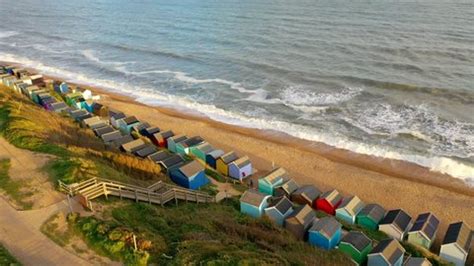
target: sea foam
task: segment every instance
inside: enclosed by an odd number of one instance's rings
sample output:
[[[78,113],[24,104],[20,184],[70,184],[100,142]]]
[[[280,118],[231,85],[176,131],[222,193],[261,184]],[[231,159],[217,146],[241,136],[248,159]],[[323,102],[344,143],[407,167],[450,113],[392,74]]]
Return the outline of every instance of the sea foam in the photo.
[[[439,156],[429,157],[420,155],[406,154],[377,145],[371,145],[350,140],[346,137],[336,132],[322,132],[316,129],[310,127],[273,119],[252,117],[234,112],[221,109],[213,105],[203,104],[185,98],[153,91],[153,88],[145,87],[135,87],[130,84],[101,79],[96,79],[87,75],[73,72],[46,65],[40,62],[10,54],[4,54],[0,53],[0,61],[16,62],[39,70],[46,74],[55,75],[66,79],[72,82],[77,82],[100,87],[130,96],[145,104],[165,106],[174,108],[179,107],[184,110],[191,111],[200,110],[202,114],[212,119],[226,123],[256,129],[280,131],[298,138],[313,141],[325,143],[334,147],[351,151],[362,154],[411,162],[428,168],[434,171],[447,174],[460,179],[470,185],[474,185],[474,166],[445,157]],[[166,70],[161,72],[175,75],[177,73]],[[189,79],[189,81],[198,82],[204,81]]]

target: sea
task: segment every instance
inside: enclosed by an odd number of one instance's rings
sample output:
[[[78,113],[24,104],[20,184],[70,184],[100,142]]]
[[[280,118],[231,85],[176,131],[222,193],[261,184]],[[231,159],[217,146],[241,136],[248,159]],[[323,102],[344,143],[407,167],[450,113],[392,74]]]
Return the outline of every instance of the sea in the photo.
[[[0,61],[17,62],[72,81],[98,86],[128,95],[145,104],[169,107],[206,116],[212,119],[234,125],[280,132],[302,139],[319,142],[358,153],[411,162],[463,180],[474,186],[474,1],[405,1],[231,0],[93,0],[69,1],[47,0],[30,0],[12,1],[0,0]]]

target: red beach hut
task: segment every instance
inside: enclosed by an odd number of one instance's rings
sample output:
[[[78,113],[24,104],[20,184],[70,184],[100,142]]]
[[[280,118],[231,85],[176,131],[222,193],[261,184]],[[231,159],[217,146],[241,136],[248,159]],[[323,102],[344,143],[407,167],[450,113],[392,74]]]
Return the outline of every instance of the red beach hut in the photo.
[[[320,210],[326,213],[331,215],[335,215],[335,211],[341,203],[342,201],[342,197],[338,191],[334,189],[335,190],[328,191],[324,193],[315,201],[315,205],[316,209]]]

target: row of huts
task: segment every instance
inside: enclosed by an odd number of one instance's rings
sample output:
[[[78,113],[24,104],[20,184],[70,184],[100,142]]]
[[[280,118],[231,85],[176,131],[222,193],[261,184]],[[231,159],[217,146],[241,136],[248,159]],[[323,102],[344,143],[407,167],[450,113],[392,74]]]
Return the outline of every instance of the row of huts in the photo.
[[[439,225],[439,219],[432,213],[422,213],[414,219],[402,209],[386,210],[378,204],[365,204],[356,196],[343,197],[337,190],[322,192],[313,185],[298,185],[283,168],[277,168],[258,180],[258,190],[250,189],[243,194],[240,200],[241,212],[256,218],[267,216],[277,224],[283,226],[299,239],[306,240],[312,245],[326,249],[332,249],[337,247],[343,252],[348,253],[356,263],[361,264],[367,261],[368,265],[402,265],[405,251],[400,242],[404,241],[429,250],[434,242]],[[468,225],[462,221],[450,225],[444,238],[440,253],[440,257],[457,265],[462,265],[466,262],[474,235]],[[383,232],[391,238],[380,242],[373,248],[371,240],[361,232],[352,231],[344,234],[342,228],[342,223],[351,225],[356,224],[369,230],[378,230]],[[327,217],[317,218],[314,209],[324,213]]]
[[[170,130],[162,130],[158,127],[138,119],[134,116],[128,116],[122,112],[110,109],[97,102],[98,96],[93,96],[90,90],[84,90],[78,87],[73,89],[64,82],[44,80],[41,75],[31,75],[25,70],[8,66],[0,69],[0,80],[3,84],[28,97],[36,103],[51,111],[68,114],[83,126],[91,129],[106,145],[140,157],[144,159],[149,159],[158,164],[166,171],[174,182],[186,188],[197,189],[209,182],[205,174],[206,167],[221,174],[240,181],[251,175],[253,171],[250,159],[246,156],[240,157],[233,151],[226,153],[222,150],[214,148],[200,136],[189,137],[175,133]],[[63,100],[59,100],[51,95],[52,90],[61,96]]]

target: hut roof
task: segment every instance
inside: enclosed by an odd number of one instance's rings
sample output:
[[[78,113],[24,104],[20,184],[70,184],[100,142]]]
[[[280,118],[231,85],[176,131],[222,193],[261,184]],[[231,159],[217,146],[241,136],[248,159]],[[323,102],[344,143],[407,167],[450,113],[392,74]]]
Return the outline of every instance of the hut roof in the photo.
[[[320,219],[314,221],[313,224],[309,230],[310,231],[314,231],[318,232],[324,236],[328,239],[332,238],[335,233],[341,228],[341,225],[335,218],[327,216],[329,217],[324,217]]]
[[[409,258],[408,258],[404,265],[405,266],[429,266],[433,265],[429,261],[428,259],[421,257],[411,257]]]
[[[217,149],[215,150],[214,150],[206,154],[208,155],[215,159],[217,159],[223,155],[224,153],[224,151]]]
[[[356,196],[352,196],[344,199],[338,209],[342,208],[346,210],[347,212],[353,216],[354,216],[364,207],[364,203]]]
[[[246,190],[242,196],[241,195],[240,201],[248,204],[254,206],[259,207],[263,201],[268,199],[270,197],[269,196],[253,189],[248,189],[250,190]]]
[[[120,146],[125,143],[127,143],[134,140],[132,136],[128,135],[124,135],[123,137],[119,131],[115,131],[115,132],[108,133],[102,136],[104,142],[109,142],[105,139],[111,138],[113,133],[114,139],[108,141],[113,141],[114,144],[118,146]],[[117,136],[120,134],[120,137]]]
[[[405,231],[409,225],[412,218],[404,211],[400,209],[395,209],[397,210],[390,210],[382,220],[380,223],[381,225],[392,224],[398,228],[401,232],[405,232]]]
[[[175,135],[174,134],[173,131],[169,130],[167,131],[156,133],[154,135],[155,138],[161,138],[166,139],[171,137]]]
[[[29,85],[26,89],[27,91],[31,93],[32,92],[36,90],[40,90],[38,86],[34,85],[30,86]]]
[[[236,166],[239,168],[241,168],[251,163],[249,157],[247,156],[243,156],[245,157],[242,157],[230,163],[237,165]]]
[[[238,159],[238,158],[237,154],[233,151],[229,152],[221,156],[220,159],[226,164],[228,164],[233,161],[237,159]]]
[[[92,110],[97,111],[99,111],[103,108],[101,107],[105,107],[101,104],[96,102],[94,102],[92,106]]]
[[[442,244],[444,245],[447,244],[456,243],[463,249],[467,252],[469,251],[474,233],[471,230],[466,223],[462,222],[456,222],[458,223],[454,223],[450,224],[446,233]]]
[[[293,206],[292,202],[286,197],[284,196],[282,197],[273,199],[268,207],[268,208],[272,208],[273,207],[278,210],[281,214],[284,214],[288,212]]]
[[[163,161],[164,160],[173,156],[172,154],[168,153],[169,152],[162,150],[164,151],[159,151],[152,154],[148,156],[148,158],[155,162]]]
[[[204,167],[198,162],[194,160],[193,160],[184,165],[179,168],[180,172],[181,172],[187,177],[191,177],[195,175],[200,172],[204,171]]]
[[[88,126],[89,125],[91,125],[98,122],[101,122],[101,119],[99,117],[95,116],[88,118],[83,120],[83,123]]]
[[[189,138],[181,142],[180,141],[180,145],[187,148],[188,147],[196,146],[204,141],[204,139],[199,136],[195,136],[190,138]]]
[[[295,218],[298,222],[299,223],[305,226],[310,225],[313,221],[316,216],[313,210],[310,206],[306,204],[297,208],[287,219]]]
[[[364,233],[356,231],[352,231],[348,233],[341,239],[341,242],[346,243],[351,245],[357,250],[360,252],[364,250],[367,246],[371,244],[372,241],[367,237]]]
[[[418,216],[409,232],[414,232],[421,231],[427,238],[431,239],[434,237],[439,224],[439,220],[431,213],[423,213]]]
[[[101,136],[105,134],[110,133],[115,131],[113,127],[109,125],[106,125],[106,126],[98,128],[97,128],[94,130],[96,135],[100,137]]]
[[[178,143],[187,139],[187,136],[186,136],[182,134],[178,135],[176,135],[169,138],[176,143]]]
[[[387,239],[380,241],[377,246],[376,245],[370,254],[379,254],[383,256],[391,265],[394,265],[397,260],[402,256],[405,251],[405,250],[399,243],[399,242],[393,239]]]
[[[330,191],[325,192],[319,197],[324,199],[333,205],[333,206],[337,204],[342,198],[342,197],[338,191],[334,189]]]
[[[145,143],[144,141],[140,139],[137,139],[130,142],[122,144],[122,148],[126,151],[129,151],[138,150],[138,148],[140,148],[145,145]]]
[[[53,103],[52,102],[51,107],[55,110],[63,109],[69,107],[63,102],[55,102],[57,103]]]
[[[196,150],[197,149],[204,153],[204,154],[208,154],[210,152],[214,150],[212,146],[207,142],[204,142],[196,146]]]
[[[367,204],[359,213],[359,215],[363,216],[367,216],[371,218],[373,220],[378,222],[384,218],[385,213],[385,209],[379,205],[377,204]]]
[[[125,118],[126,117],[124,113],[120,111],[113,109],[109,109],[109,117],[112,118],[116,119],[116,120]]]
[[[168,158],[161,161],[162,165],[167,169],[183,162],[184,162],[183,158],[180,156],[176,154]]]
[[[148,127],[143,129],[143,130],[146,134],[151,135],[155,134],[156,133],[160,132],[160,128],[155,126],[152,126]]]
[[[292,193],[292,195],[300,196],[304,198],[309,202],[313,202],[316,198],[318,198],[321,193],[314,185],[304,185],[302,186]]]
[[[157,147],[152,144],[144,144],[147,146],[145,146],[141,149],[135,152],[138,157],[144,158],[156,152],[157,152]]]
[[[299,187],[295,180],[294,179],[290,179],[280,186],[281,190],[282,189],[289,195],[290,195],[296,191],[297,191]],[[318,197],[319,195],[321,193],[318,193]]]
[[[140,132],[140,131],[149,127],[150,127],[150,124],[147,122],[137,122],[139,123],[135,125],[131,128],[134,130],[138,132]]]
[[[286,170],[280,167],[281,168],[277,168],[272,171],[264,177],[261,179],[264,179],[267,183],[271,184],[275,184],[279,179],[287,179],[288,177]]]
[[[88,114],[89,113],[85,110],[81,109],[77,110],[74,110],[70,112],[70,116],[73,118],[77,118]]]
[[[134,124],[135,123],[139,123],[139,120],[134,116],[130,116],[123,119],[123,121],[128,125]]]

